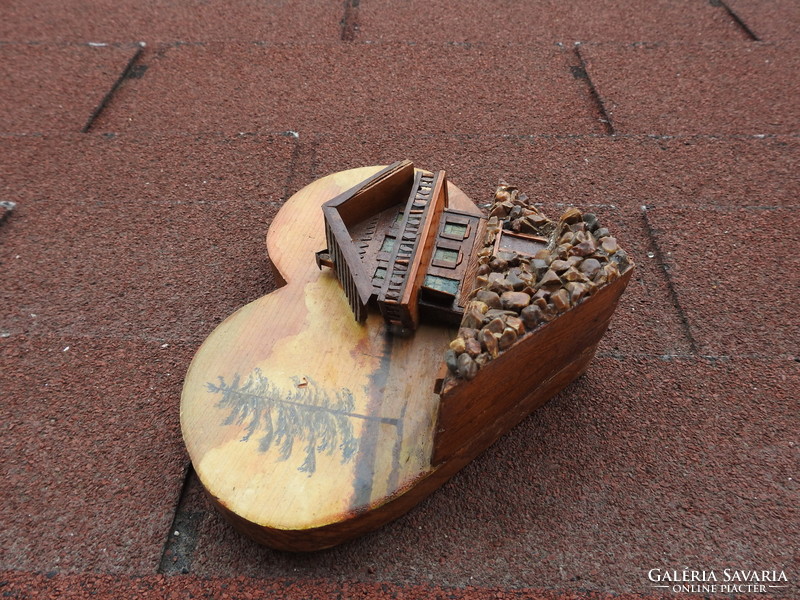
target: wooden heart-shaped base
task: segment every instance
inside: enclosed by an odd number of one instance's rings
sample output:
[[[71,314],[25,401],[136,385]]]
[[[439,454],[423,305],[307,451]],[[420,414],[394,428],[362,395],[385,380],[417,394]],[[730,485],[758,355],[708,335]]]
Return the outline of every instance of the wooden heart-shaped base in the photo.
[[[631,272],[597,292],[596,296],[528,335],[517,350],[492,362],[475,380],[463,383],[441,397],[433,391],[444,353],[457,330],[443,326],[421,325],[411,338],[391,336],[380,314],[370,314],[364,323],[356,322],[340,285],[331,271],[317,269],[313,253],[326,247],[321,205],[377,172],[381,167],[367,167],[329,175],[300,190],[280,209],[267,236],[267,249],[283,287],[239,309],[214,330],[195,355],[186,376],[181,401],[181,423],[184,440],[198,477],[214,503],[237,529],[259,542],[278,549],[307,551],[330,547],[372,530],[406,512],[448,479],[515,424],[586,370]],[[450,206],[480,215],[473,202],[449,183]],[[519,361],[529,366],[524,379],[519,378]]]

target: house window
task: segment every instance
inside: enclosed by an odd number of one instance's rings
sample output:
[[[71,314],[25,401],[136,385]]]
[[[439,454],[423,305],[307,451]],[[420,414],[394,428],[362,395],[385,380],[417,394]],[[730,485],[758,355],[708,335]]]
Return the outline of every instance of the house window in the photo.
[[[443,222],[441,229],[440,237],[460,241],[470,237],[471,222],[469,217],[462,215],[445,212],[443,216]]]
[[[453,269],[459,264],[459,250],[440,246],[438,246],[434,253],[432,265],[435,266]]]
[[[386,235],[379,252],[392,252],[396,238],[394,236],[390,236]]]
[[[450,237],[462,239],[466,236],[467,230],[467,224],[461,224],[446,222],[444,228],[443,233]]]
[[[460,281],[456,279],[447,278],[435,275],[426,275],[423,284],[424,287],[452,296],[457,295],[459,287]]]
[[[374,279],[384,279],[387,272],[387,268],[385,267],[377,267],[373,276]]]

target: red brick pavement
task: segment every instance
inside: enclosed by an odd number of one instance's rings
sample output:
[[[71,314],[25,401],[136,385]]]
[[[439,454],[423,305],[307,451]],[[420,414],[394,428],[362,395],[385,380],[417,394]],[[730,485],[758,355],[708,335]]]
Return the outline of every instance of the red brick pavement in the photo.
[[[12,0],[0,8],[0,202],[17,203],[13,212],[0,207],[0,343],[3,420],[0,591],[5,597],[464,598],[660,597],[647,576],[648,569],[785,569],[790,587],[772,589],[769,598],[798,595],[798,413],[798,203],[798,4],[790,0],[645,2],[387,2],[379,0],[288,2],[114,2],[99,0],[33,3]],[[331,551],[299,556],[259,548],[230,529],[204,499],[182,446],[177,418],[181,383],[192,354],[211,329],[237,307],[276,288],[263,247],[264,233],[285,199],[303,185],[331,171],[407,157],[428,168],[446,168],[452,180],[479,202],[487,201],[498,177],[517,183],[551,213],[570,203],[596,212],[635,259],[639,267],[590,372],[500,441],[409,515],[368,536]]]

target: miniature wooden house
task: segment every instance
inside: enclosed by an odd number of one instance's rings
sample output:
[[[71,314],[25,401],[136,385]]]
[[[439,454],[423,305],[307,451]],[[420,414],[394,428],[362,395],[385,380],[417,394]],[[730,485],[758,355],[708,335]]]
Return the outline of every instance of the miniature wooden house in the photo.
[[[323,205],[327,248],[317,253],[317,265],[331,267],[340,281],[356,319],[363,322],[370,306],[375,306],[390,326],[397,330],[414,330],[422,318],[459,324],[469,291],[463,285],[477,269],[476,239],[480,239],[487,220],[476,215],[452,209],[448,205],[448,191],[445,171],[430,173],[416,170],[408,160],[392,164],[367,180]]]

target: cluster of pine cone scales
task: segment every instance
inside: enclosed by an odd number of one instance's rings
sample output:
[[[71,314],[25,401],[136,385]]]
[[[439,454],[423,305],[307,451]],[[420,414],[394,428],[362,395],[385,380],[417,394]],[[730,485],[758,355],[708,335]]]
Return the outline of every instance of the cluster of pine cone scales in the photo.
[[[445,362],[452,376],[468,380],[474,378],[479,370],[511,347],[524,336],[563,313],[593,294],[602,286],[620,277],[631,266],[628,257],[608,230],[600,225],[596,216],[573,208],[566,209],[557,222],[547,218],[516,188],[501,182],[490,211],[483,247],[478,252],[479,265],[474,289],[466,306],[457,338],[452,341],[445,355]],[[531,256],[514,252],[494,251],[496,237],[502,229],[547,239],[546,246]]]

